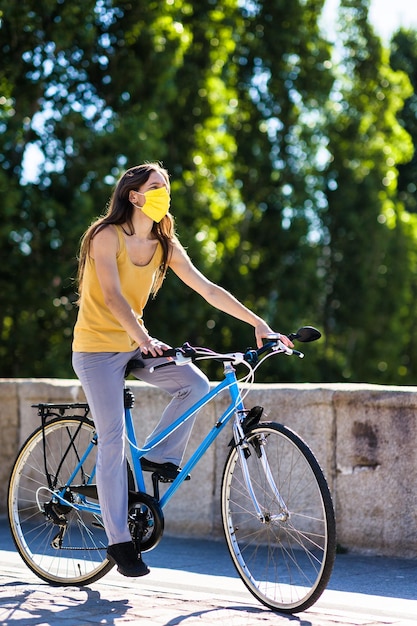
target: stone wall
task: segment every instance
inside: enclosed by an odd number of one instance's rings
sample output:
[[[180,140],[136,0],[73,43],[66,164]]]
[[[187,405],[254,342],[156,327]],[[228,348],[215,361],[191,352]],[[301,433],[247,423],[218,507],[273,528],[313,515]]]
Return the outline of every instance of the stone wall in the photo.
[[[346,384],[259,385],[253,385],[245,406],[263,405],[267,419],[283,423],[293,429],[308,443],[324,469],[335,503],[339,545],[348,550],[364,553],[417,558],[417,388]],[[20,446],[39,423],[37,411],[30,406],[39,402],[64,402],[85,400],[77,380],[35,379],[0,379],[0,514],[6,514],[7,483],[14,459]],[[185,482],[165,510],[165,532],[174,535],[222,537],[219,499],[221,478],[231,433],[228,426],[194,470],[191,481]],[[155,425],[169,398],[164,393],[143,383],[128,381],[136,396],[136,403],[133,411],[139,442],[143,440]],[[188,450],[194,449],[228,404],[227,399],[222,395],[211,402],[197,417]]]

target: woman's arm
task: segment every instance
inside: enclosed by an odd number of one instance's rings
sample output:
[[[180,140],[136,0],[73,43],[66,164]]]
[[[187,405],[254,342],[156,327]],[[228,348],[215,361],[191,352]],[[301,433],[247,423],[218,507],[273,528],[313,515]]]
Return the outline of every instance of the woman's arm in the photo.
[[[169,265],[172,269],[183,282],[199,294],[212,306],[232,316],[253,326],[255,330],[255,335],[258,348],[263,345],[262,338],[274,332],[266,322],[247,308],[241,303],[231,294],[221,287],[210,281],[194,266],[186,252],[179,242],[174,242],[173,249]],[[289,339],[283,335],[281,340],[291,347],[293,345]]]

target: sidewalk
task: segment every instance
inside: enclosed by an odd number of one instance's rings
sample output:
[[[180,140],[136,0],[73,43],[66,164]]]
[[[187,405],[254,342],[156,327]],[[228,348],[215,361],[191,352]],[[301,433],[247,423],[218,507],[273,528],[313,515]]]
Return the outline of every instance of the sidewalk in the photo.
[[[4,518],[0,520],[0,626],[40,626],[44,625],[83,626],[94,624],[116,625],[129,624],[141,626],[145,624],[197,626],[212,624],[232,626],[292,625],[297,622],[301,626],[367,625],[380,626],[417,624],[417,561],[413,560],[345,555],[338,555],[330,584],[320,600],[308,611],[293,616],[274,614],[249,594],[236,574],[224,543],[205,540],[164,537],[156,549],[145,554],[145,559],[151,569],[151,574],[141,579],[126,579],[113,570],[101,580],[88,587],[52,587],[44,583],[30,572],[14,549],[7,522]]]

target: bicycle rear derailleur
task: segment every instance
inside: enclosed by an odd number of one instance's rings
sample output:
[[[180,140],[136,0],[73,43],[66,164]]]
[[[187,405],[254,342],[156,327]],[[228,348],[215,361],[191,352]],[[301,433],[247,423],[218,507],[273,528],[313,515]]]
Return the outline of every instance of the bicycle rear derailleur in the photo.
[[[59,532],[51,539],[51,548],[58,549],[62,548],[63,540],[68,525],[68,521],[66,515],[71,509],[71,507],[50,501],[44,505],[44,514],[48,520],[59,527]]]

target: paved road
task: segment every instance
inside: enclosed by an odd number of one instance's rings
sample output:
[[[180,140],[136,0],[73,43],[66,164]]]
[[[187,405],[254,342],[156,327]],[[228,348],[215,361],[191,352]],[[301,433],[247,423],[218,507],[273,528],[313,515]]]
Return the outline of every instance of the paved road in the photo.
[[[153,551],[146,554],[146,560],[151,568],[151,574],[141,579],[126,579],[113,570],[105,577],[87,588],[64,587],[54,588],[41,581],[28,570],[14,549],[6,520],[0,521],[0,626],[89,626],[93,624],[115,625],[198,626],[206,625],[249,626],[407,626],[417,625],[417,560],[412,560],[338,555],[329,587],[317,603],[307,611],[293,616],[275,614],[258,603],[247,591],[236,574],[224,544],[220,542],[178,539],[165,537]]]

